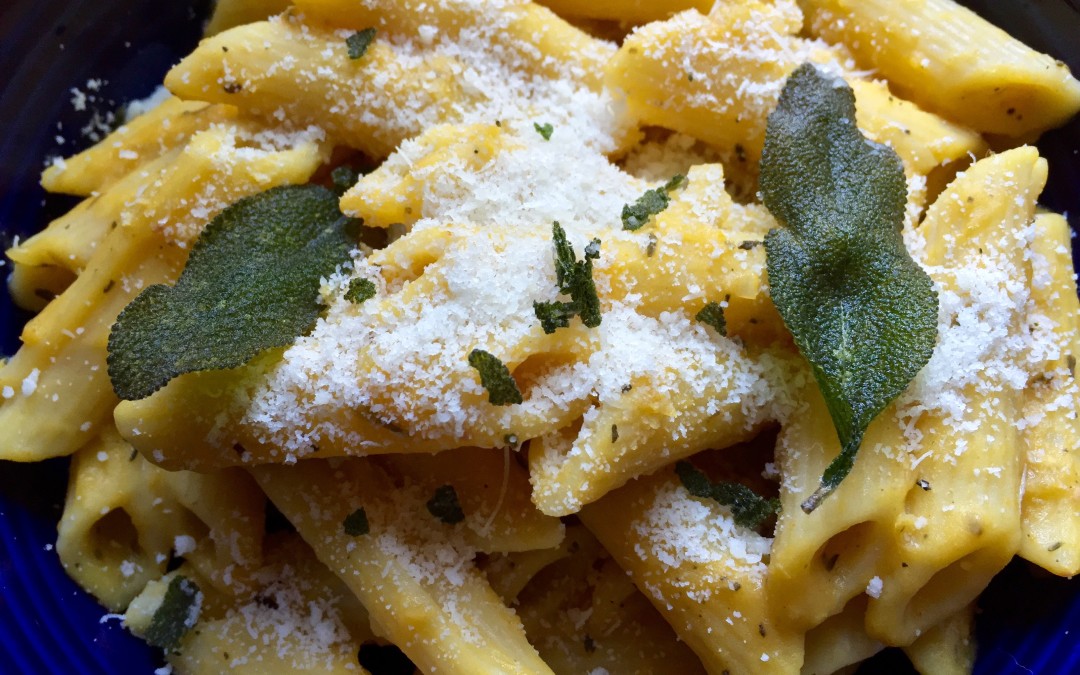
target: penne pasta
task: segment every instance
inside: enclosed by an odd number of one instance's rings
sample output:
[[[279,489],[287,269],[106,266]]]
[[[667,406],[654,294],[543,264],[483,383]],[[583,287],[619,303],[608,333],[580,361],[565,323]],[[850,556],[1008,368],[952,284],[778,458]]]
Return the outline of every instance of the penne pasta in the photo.
[[[1027,140],[1060,125],[1080,110],[1080,83],[1071,75],[1066,65],[1030,48],[953,0],[911,0],[901,3],[884,1],[854,2],[847,0],[800,0],[810,32],[832,42],[844,42],[863,67],[872,68],[890,81],[897,93],[941,115],[980,132]],[[946,87],[926,87],[926,81],[948,82]]]
[[[1038,209],[1048,163],[1022,142],[1062,123],[1080,107],[1080,86],[1066,70],[948,1],[771,0],[570,3],[563,0],[220,0],[203,41],[165,77],[169,95],[89,149],[45,168],[43,187],[85,199],[11,251],[10,289],[18,303],[40,313],[23,328],[21,349],[0,364],[0,460],[29,461],[72,455],[56,550],[69,574],[145,641],[163,648],[170,673],[383,672],[384,663],[434,673],[850,673],[884,648],[901,648],[920,673],[971,673],[977,596],[1016,554],[1060,577],[1080,571],[1080,391],[1074,379],[1080,314],[1066,217]]]

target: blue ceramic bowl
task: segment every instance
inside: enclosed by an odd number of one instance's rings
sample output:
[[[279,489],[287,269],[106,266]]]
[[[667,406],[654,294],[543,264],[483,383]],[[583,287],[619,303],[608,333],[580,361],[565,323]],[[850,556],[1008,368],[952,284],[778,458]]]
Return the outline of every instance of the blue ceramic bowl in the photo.
[[[73,205],[70,199],[46,196],[37,183],[47,157],[71,154],[88,144],[81,131],[92,121],[92,111],[114,111],[122,102],[150,94],[167,69],[196,43],[211,0],[2,0],[0,10],[0,207],[0,247],[5,248],[15,236],[25,237]],[[52,549],[65,488],[67,461],[55,460],[31,466],[0,462],[0,672],[46,674],[149,673],[161,664],[160,657],[113,621],[100,621],[105,611],[65,576]],[[978,673],[1080,673],[1080,582],[1052,578],[1017,560],[995,580],[980,602]],[[1024,41],[1063,60],[1080,74],[1080,9],[1075,0],[967,0],[968,4]],[[1042,200],[1047,207],[1072,214],[1073,229],[1080,228],[1080,120],[1046,136],[1039,146],[1051,163],[1051,181]],[[0,352],[11,355],[17,348],[19,330],[28,317],[14,308],[5,291],[0,293]],[[911,672],[901,656],[883,653],[859,672]],[[77,111],[71,102],[73,86],[96,96],[85,111]],[[99,91],[88,91],[88,80],[105,80]]]

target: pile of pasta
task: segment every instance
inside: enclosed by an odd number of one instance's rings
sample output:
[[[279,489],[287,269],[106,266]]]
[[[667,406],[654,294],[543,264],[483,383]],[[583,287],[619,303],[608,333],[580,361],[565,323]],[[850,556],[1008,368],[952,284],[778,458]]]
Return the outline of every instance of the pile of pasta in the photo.
[[[147,632],[172,580],[181,575],[199,588],[188,632],[165,656],[176,672],[357,672],[371,645],[396,645],[421,671],[440,673],[831,673],[898,645],[922,673],[969,672],[973,663],[972,611],[980,591],[1016,555],[1063,577],[1080,571],[1080,391],[1075,380],[1080,318],[1066,219],[1037,207],[1048,165],[1028,143],[1080,110],[1080,86],[1064,65],[1028,48],[949,0],[720,0],[610,1],[418,0],[221,0],[207,37],[164,80],[170,96],[81,154],[54,162],[42,176],[47,190],[86,197],[71,211],[11,250],[10,290],[21,305],[40,311],[22,332],[22,347],[0,370],[0,458],[24,462],[71,454],[71,475],[56,549],[68,573],[138,634]],[[845,79],[855,91],[861,131],[899,153],[909,186],[904,243],[934,281],[941,303],[937,346],[928,365],[868,429],[852,475],[811,514],[799,509],[840,447],[818,386],[769,298],[762,239],[777,223],[755,197],[765,124],[788,74],[806,61]],[[340,166],[369,167],[339,199],[342,213],[364,219],[365,235],[348,263],[322,282],[323,315],[310,333],[237,369],[185,374],[142,401],[118,401],[107,374],[107,338],[119,312],[147,285],[175,282],[201,229],[232,202],[284,184],[323,183]],[[543,332],[532,308],[557,297],[551,222],[559,221],[575,251],[601,240],[594,270],[602,323]],[[782,503],[776,521],[756,530],[737,525],[728,506],[689,494],[674,470],[685,459],[714,479],[735,479]],[[524,398],[521,404],[494,406],[466,356],[479,347],[505,362]],[[621,209],[679,173],[687,180],[645,227],[623,229]],[[451,485],[463,516],[455,522],[434,516],[428,501]],[[724,306],[726,336],[694,318],[711,301]],[[342,297],[355,278],[372,280],[377,294],[361,305]],[[350,57],[349,37],[373,27],[376,37],[360,58]],[[367,516],[366,534],[342,525],[360,508]]]

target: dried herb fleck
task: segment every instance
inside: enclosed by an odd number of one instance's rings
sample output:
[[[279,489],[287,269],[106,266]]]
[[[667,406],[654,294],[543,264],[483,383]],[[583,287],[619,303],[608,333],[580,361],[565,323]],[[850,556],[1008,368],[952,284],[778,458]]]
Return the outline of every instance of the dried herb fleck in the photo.
[[[348,55],[351,60],[357,60],[363,57],[376,35],[376,29],[372,27],[354,33],[345,39],[348,51]]]
[[[695,319],[700,322],[712,327],[721,335],[726,336],[726,322],[723,309],[720,303],[714,302],[709,302],[696,314]]]
[[[550,140],[554,129],[553,128],[552,124],[548,123],[541,124],[537,123],[534,123],[534,128],[543,138],[546,141]]]
[[[346,534],[353,537],[366,535],[370,532],[369,523],[366,512],[363,508],[358,508],[344,519],[343,523],[343,527]]]
[[[430,514],[444,523],[449,524],[455,524],[464,520],[465,516],[457,496],[456,491],[452,485],[444,485],[436,489],[433,497],[425,504]]]
[[[344,297],[349,302],[355,304],[360,304],[372,298],[376,295],[376,286],[371,280],[363,278],[355,278],[350,280],[349,285]]]

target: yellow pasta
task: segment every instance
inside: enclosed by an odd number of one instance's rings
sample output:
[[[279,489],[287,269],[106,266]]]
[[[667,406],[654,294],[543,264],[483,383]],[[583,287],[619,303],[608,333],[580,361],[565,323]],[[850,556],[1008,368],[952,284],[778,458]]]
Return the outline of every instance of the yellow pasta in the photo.
[[[192,632],[168,660],[177,671],[188,673],[215,673],[225,669],[232,673],[365,673],[365,669],[357,668],[357,652],[362,644],[378,641],[371,629],[366,611],[340,580],[316,559],[310,548],[295,534],[282,534],[268,540],[266,560],[254,574],[250,590],[218,608],[204,605],[198,632]]]
[[[1080,86],[1065,64],[1035,51],[952,0],[909,0],[899,3],[888,0],[799,0],[799,5],[806,11],[809,30],[830,41],[844,43],[864,66],[875,69],[893,85],[898,93],[941,115],[982,132],[1029,140],[1046,130],[1060,125],[1080,111]],[[948,86],[927,86],[927,82],[942,82]]]
[[[974,613],[975,609],[972,605],[958,611],[955,615],[946,619],[924,634],[904,650],[919,673],[923,675],[940,674],[945,675],[971,673],[975,659],[975,641],[973,633]]]
[[[976,596],[1016,554],[1062,577],[1080,572],[1080,393],[1075,376],[1080,310],[1065,217],[1037,210],[1048,167],[1034,148],[1015,145],[1067,120],[1080,106],[1080,84],[1062,68],[945,0],[858,3],[845,0],[598,2],[499,0],[220,0],[204,41],[165,77],[170,96],[96,145],[45,169],[44,187],[86,199],[10,252],[12,295],[39,314],[23,329],[21,349],[0,367],[0,460],[30,461],[73,454],[57,549],[68,572],[138,635],[164,647],[174,673],[367,672],[366,650],[397,649],[423,673],[847,673],[886,647],[901,647],[921,673],[970,673]],[[789,75],[806,62],[851,88],[862,134],[896,151],[908,195],[892,189],[898,239],[931,279],[938,303],[935,346],[927,364],[866,428],[851,474],[813,508],[806,505],[840,448],[841,409],[788,326],[775,230],[796,225],[770,213],[757,189],[767,124]],[[356,244],[310,284],[311,322],[237,367],[214,370],[203,360],[141,400],[119,400],[109,376],[109,338],[121,311],[148,285],[176,282],[204,228],[237,201],[282,185],[320,185],[331,216]],[[208,286],[209,327],[225,337],[231,320]],[[259,249],[279,224],[249,223]],[[836,176],[798,176],[819,193]]]
[[[547,117],[555,124],[576,124],[582,133],[589,129],[566,115],[572,100],[593,99],[596,116],[611,118],[599,90],[601,64],[613,54],[613,46],[587,36],[539,6],[526,2],[510,11],[478,14],[465,3],[434,4],[385,2],[372,7],[332,1],[297,4],[307,17],[320,18],[354,30],[378,27],[379,35],[360,59],[349,59],[345,42],[348,32],[286,16],[233,29],[207,40],[167,75],[166,86],[181,97],[232,104],[267,119],[290,119],[318,125],[338,141],[382,159],[403,140],[437,123],[502,121],[517,126],[531,125],[534,118]],[[597,146],[612,151],[627,143],[626,129],[613,136],[593,138]],[[503,56],[501,60],[469,61],[478,44]],[[510,92],[531,89],[531,101],[523,106]],[[387,39],[393,35],[408,39],[404,44]]]
[[[83,196],[96,196],[113,183],[173,149],[183,146],[194,133],[235,118],[235,111],[228,106],[212,105],[169,98],[155,107],[125,123],[98,144],[75,156],[54,163],[42,173],[42,184],[48,191]]]
[[[866,596],[857,596],[845,605],[842,610],[811,629],[805,634],[804,657],[800,672],[808,675],[843,672],[880,651],[885,646],[867,634],[864,625],[866,605]]]
[[[1065,218],[1055,214],[1041,214],[1035,217],[1032,266],[1033,283],[1032,296],[1040,313],[1038,330],[1049,332],[1052,337],[1042,352],[1030,356],[1043,362],[1043,375],[1032,383],[1024,395],[1023,418],[1029,426],[1021,434],[1025,455],[1024,489],[1021,507],[1023,534],[1019,555],[1061,576],[1073,576],[1080,572],[1080,508],[1080,433],[1076,414],[1078,393],[1074,375],[1078,316],[1080,312],[1070,254],[1071,235]]]
[[[71,281],[85,270],[97,249],[112,230],[118,227],[125,211],[144,192],[151,189],[165,177],[180,157],[181,150],[176,149],[133,169],[105,188],[103,192],[82,202],[66,214],[52,222],[41,231],[11,249],[8,254],[14,263],[16,271],[34,268],[46,268],[61,269],[69,273]],[[84,170],[81,175],[91,174]]]
[[[523,629],[515,614],[505,606],[470,560],[474,552],[460,537],[461,527],[475,532],[480,518],[472,513],[464,525],[443,524],[424,509],[426,495],[415,486],[396,490],[389,476],[363,460],[351,460],[335,468],[323,461],[306,461],[293,468],[265,467],[255,470],[256,479],[278,507],[293,522],[320,559],[348,586],[367,608],[375,632],[392,640],[422,669],[448,673],[542,673],[550,671],[526,640]],[[363,508],[372,531],[358,535],[347,535],[343,523],[357,508]],[[298,478],[304,489],[296,490]]]
[[[785,628],[767,606],[766,562],[771,541],[734,523],[727,508],[687,495],[670,471],[662,471],[624,487],[581,511],[582,520],[665,618],[683,641],[697,654],[708,672],[796,672],[803,660],[803,635],[798,631]]]
[[[553,670],[561,673],[592,672],[600,667],[611,673],[640,674],[660,672],[696,673],[703,672],[700,662],[685,644],[679,642],[670,627],[584,527],[578,525],[568,529],[566,538],[559,550],[563,556],[541,569],[516,596],[515,606],[530,639]]]
[[[857,596],[862,595],[894,545],[894,522],[902,511],[904,498],[914,483],[907,455],[902,451],[903,437],[893,409],[888,409],[868,428],[864,441],[867,451],[856,464],[851,477],[812,513],[804,513],[800,505],[814,491],[827,464],[840,450],[825,404],[807,370],[792,368],[791,382],[801,403],[786,421],[778,442],[777,455],[785,479],[780,494],[782,509],[777,525],[770,563],[769,589],[774,611],[781,613],[785,622],[807,631],[840,612]]]
[[[631,112],[644,123],[667,127],[706,140],[731,153],[729,165],[756,164],[761,154],[767,114],[774,106],[784,80],[800,63],[809,61],[842,73],[852,72],[845,53],[821,43],[794,37],[801,25],[801,14],[789,3],[738,2],[717,3],[708,17],[689,10],[667,21],[648,24],[629,36],[608,66],[608,84],[625,92]],[[885,85],[862,81],[849,74],[845,76],[856,90],[859,125],[874,139],[895,147],[911,173],[922,175],[944,174],[935,181],[941,183],[956,170],[953,164],[970,153],[981,154],[987,145],[977,134],[925,112],[890,94]]]
[[[233,27],[267,19],[286,10],[292,3],[288,0],[216,0],[211,18],[205,29],[206,36],[211,36]]]
[[[173,554],[185,556],[207,581],[216,586],[227,587],[241,583],[261,558],[263,497],[243,473],[229,472],[216,475],[170,474],[145,461],[111,429],[105,429],[99,437],[78,452],[72,462],[70,486],[60,524],[57,550],[68,573],[113,611],[123,610],[148,582],[162,577]]]
[[[723,174],[716,165],[692,169],[688,184],[643,237],[631,233],[603,244],[595,275],[613,305],[641,293],[632,311],[616,312],[598,335],[575,328],[544,335],[530,311],[537,292],[550,278],[550,235],[500,223],[423,228],[372,254],[361,264],[357,275],[380,281],[386,292],[362,305],[329,315],[310,343],[285,354],[285,364],[270,357],[239,372],[185,374],[145,400],[121,403],[115,414],[122,431],[142,450],[172,468],[203,469],[308,456],[317,445],[321,457],[366,453],[427,452],[464,445],[499,446],[509,434],[523,440],[543,436],[600,411],[587,400],[589,384],[576,378],[587,360],[606,370],[607,416],[581,435],[586,454],[603,450],[615,462],[606,468],[598,464],[583,475],[581,460],[550,455],[543,475],[534,474],[538,501],[549,493],[569,502],[540,501],[546,513],[569,513],[631,477],[718,442],[748,439],[763,417],[732,394],[761,388],[757,365],[735,343],[695,327],[688,317],[659,320],[687,295],[690,316],[710,300],[725,301],[730,331],[741,334],[780,334],[779,319],[762,293],[763,251],[745,242],[759,242],[773,221],[759,211],[733,204],[726,193],[708,189]],[[482,255],[485,270],[530,269],[534,280],[515,277],[493,303],[517,302],[517,311],[491,318],[502,330],[499,356],[508,364],[526,394],[537,391],[535,403],[515,411],[489,407],[471,369],[460,355],[491,340],[490,331],[477,329],[464,307],[491,284],[471,270]],[[386,203],[413,208],[399,186],[422,176],[424,191],[443,185],[445,167],[426,155],[414,155],[413,169],[404,176],[386,173],[364,177],[342,200],[364,206],[357,214],[366,218]],[[330,344],[372,339],[365,349],[351,347],[355,360],[326,365],[363,384],[358,400],[309,389],[319,378],[296,370],[330,357]],[[678,363],[663,369],[653,365],[624,369],[620,344],[630,339],[677,345]],[[476,168],[476,178],[460,173],[461,180],[480,180],[484,173],[514,175],[541,156],[536,143],[504,153],[500,163]],[[433,197],[415,203],[414,220],[435,221],[448,206]],[[597,156],[620,191],[632,196],[644,187]],[[436,338],[448,346],[434,354],[402,354],[399,345]],[[426,151],[463,130],[439,127],[421,147]],[[209,396],[223,403],[222,414],[201,416],[198,401]],[[303,400],[322,400],[318,406],[295,406],[273,392],[283,388]],[[634,441],[616,446],[606,440],[621,423]],[[700,396],[704,373],[718,375],[712,396]],[[695,410],[677,415],[678,396],[700,400]],[[398,384],[400,369],[430,374]],[[409,164],[395,155],[389,162],[402,173]],[[551,380],[562,381],[557,399],[546,388]],[[269,384],[279,378],[298,379],[298,386]],[[255,398],[266,412],[245,414]],[[575,493],[574,484],[590,484],[591,493]],[[403,386],[413,391],[406,400],[396,394]],[[440,150],[430,150],[436,159],[451,162]]]
[[[714,3],[709,0],[606,0],[586,3],[569,0],[542,0],[541,4],[545,5],[561,15],[574,17],[610,20],[636,24],[667,19],[673,14],[688,9],[696,9],[701,12],[708,12]]]
[[[1019,432],[1013,421],[1019,417],[1021,398],[1016,382],[1008,379],[1017,354],[985,353],[979,382],[963,386],[955,393],[963,409],[934,410],[931,383],[908,393],[927,410],[912,419],[926,451],[913,462],[921,484],[909,486],[903,513],[896,519],[898,554],[881,576],[877,597],[871,600],[867,615],[868,631],[893,643],[905,644],[972,601],[986,584],[1017,552],[1020,541],[1020,500],[1023,460]],[[1015,245],[1015,237],[1034,217],[1035,201],[1045,182],[1046,165],[1033,148],[1022,148],[981,160],[957,179],[931,207],[921,228],[927,239],[927,262],[945,266],[939,277],[944,310],[957,312],[956,322],[971,321],[970,312],[954,307],[965,304],[986,315],[1008,309],[1008,304],[992,296],[1012,284],[1029,285],[1023,266],[1023,250]],[[971,271],[988,266],[995,271],[973,287],[970,280]],[[1008,330],[1021,317],[1004,315],[994,318]],[[946,367],[970,369],[955,361]]]

